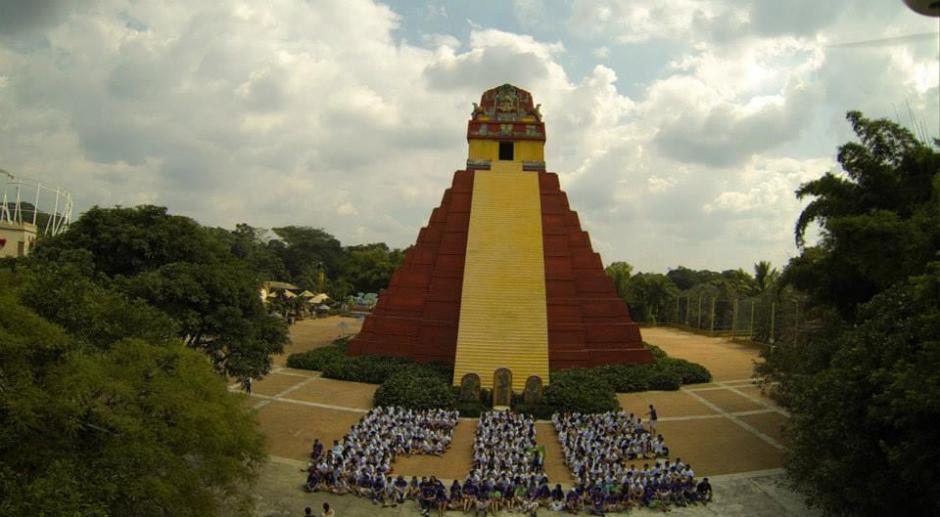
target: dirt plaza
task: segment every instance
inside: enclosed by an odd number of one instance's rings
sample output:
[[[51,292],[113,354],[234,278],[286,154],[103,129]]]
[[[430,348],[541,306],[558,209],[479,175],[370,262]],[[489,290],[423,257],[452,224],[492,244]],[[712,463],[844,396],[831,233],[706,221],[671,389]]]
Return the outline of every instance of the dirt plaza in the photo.
[[[627,412],[645,414],[650,403],[656,406],[659,416],[658,430],[665,438],[673,458],[680,458],[693,466],[697,475],[747,479],[753,476],[779,476],[782,462],[781,426],[787,422],[787,413],[765,396],[751,378],[754,362],[759,359],[759,349],[752,345],[662,328],[643,329],[643,340],[662,348],[670,355],[701,363],[713,373],[712,383],[686,386],[677,391],[652,391],[617,395],[621,406]],[[299,322],[292,329],[292,344],[284,355],[275,359],[275,367],[268,376],[254,384],[252,396],[245,401],[256,410],[267,439],[267,448],[273,459],[263,476],[290,477],[290,489],[297,492],[298,501],[313,498],[299,490],[304,477],[300,470],[304,466],[314,438],[329,443],[338,439],[372,407],[372,397],[378,386],[321,378],[319,373],[288,368],[284,364],[287,354],[326,345],[336,337],[357,332],[361,320],[332,317]],[[393,466],[394,472],[407,476],[435,476],[445,480],[462,479],[469,470],[476,420],[463,418],[454,430],[452,446],[443,457],[413,456],[398,459]],[[569,483],[571,479],[552,425],[548,422],[538,422],[536,426],[537,441],[547,448],[546,470],[552,482]]]

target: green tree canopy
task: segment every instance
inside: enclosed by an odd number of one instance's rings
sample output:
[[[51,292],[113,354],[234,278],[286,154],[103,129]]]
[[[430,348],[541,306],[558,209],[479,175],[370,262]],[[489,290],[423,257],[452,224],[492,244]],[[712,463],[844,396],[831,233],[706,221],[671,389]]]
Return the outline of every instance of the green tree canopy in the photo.
[[[148,308],[133,304],[121,311],[109,312],[120,295],[84,283],[68,288],[73,292],[86,288],[90,293],[69,295],[69,300],[103,306],[84,309],[104,321],[88,321],[92,329],[83,329],[72,313],[61,315],[82,338],[77,338],[23,306],[9,290],[0,293],[0,509],[0,515],[70,515],[211,516],[249,502],[243,487],[253,478],[264,457],[263,438],[254,417],[226,387],[225,380],[214,372],[204,356],[171,339],[153,345],[138,337],[121,338],[115,329],[128,327],[123,318],[144,322],[160,319]],[[22,296],[37,292],[29,286]]]
[[[655,324],[663,319],[672,310],[678,291],[674,283],[665,275],[653,273],[640,273],[633,276],[628,284],[626,300],[630,304],[631,314],[634,320]]]
[[[801,186],[797,193],[798,198],[812,198],[800,216],[795,229],[797,244],[803,247],[805,230],[813,222],[819,223],[823,236],[817,246],[808,248],[789,264],[784,274],[785,281],[808,292],[814,302],[835,307],[844,317],[852,319],[857,306],[884,289],[924,272],[925,264],[934,259],[940,246],[940,228],[937,224],[937,197],[940,155],[916,139],[909,131],[888,120],[869,120],[853,110],[847,116],[860,141],[847,143],[840,147],[837,157],[845,173],[828,173]]]
[[[779,278],[779,273],[777,269],[772,267],[771,262],[764,260],[757,262],[754,266],[754,277],[753,277],[756,290],[756,294],[762,293],[773,287]]]
[[[628,262],[613,262],[605,268],[605,272],[613,281],[618,296],[625,299],[627,295],[627,290],[631,275],[633,271],[633,266],[627,263]]]
[[[405,253],[400,250],[390,250],[384,242],[364,245],[350,246],[344,249],[346,257],[343,265],[342,278],[350,285],[351,289],[357,292],[377,292],[387,287],[392,275],[401,265]]]
[[[342,268],[344,256],[340,241],[322,229],[317,228],[293,226],[277,227],[272,230],[283,243],[278,251],[285,266],[293,281],[308,289],[317,289],[318,285],[317,276],[318,271],[323,270],[328,276],[337,277]]]
[[[144,302],[170,317],[163,328],[171,329],[191,347],[206,352],[220,372],[239,377],[264,375],[270,367],[270,355],[281,351],[287,340],[286,323],[266,311],[259,296],[261,277],[243,258],[232,254],[241,238],[243,244],[258,237],[244,227],[231,236],[205,228],[188,218],[169,215],[163,207],[141,206],[134,208],[93,208],[84,214],[61,235],[40,241],[30,261],[38,271],[54,272],[59,264],[69,264],[66,280],[56,286],[53,275],[36,275],[35,279],[48,294],[45,299],[65,312],[82,312],[78,306],[56,305],[53,297],[61,293],[80,303],[79,292],[91,297],[98,296],[87,289],[89,281],[104,288],[116,287],[132,303]],[[40,303],[42,293],[37,290],[32,298],[41,314],[51,315]],[[77,327],[57,315],[54,319],[73,331]],[[115,334],[127,332],[126,328],[115,328]]]
[[[791,411],[786,466],[794,484],[827,513],[839,515],[935,515],[940,513],[940,434],[936,429],[940,408],[940,257],[940,154],[915,139],[907,130],[888,120],[868,120],[856,111],[847,115],[860,141],[841,145],[838,156],[845,173],[828,173],[801,186],[796,195],[812,198],[796,224],[797,243],[802,246],[804,231],[811,222],[819,223],[823,236],[816,246],[806,247],[785,268],[781,281],[807,293],[812,309],[803,339],[782,343],[768,351],[757,371],[775,384],[776,397]]]

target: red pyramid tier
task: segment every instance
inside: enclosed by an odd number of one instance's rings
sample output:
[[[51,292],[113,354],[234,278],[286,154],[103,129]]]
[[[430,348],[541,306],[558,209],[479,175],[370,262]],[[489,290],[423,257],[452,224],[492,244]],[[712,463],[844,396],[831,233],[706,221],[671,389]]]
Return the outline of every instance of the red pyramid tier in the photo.
[[[452,186],[445,192],[440,206],[434,209],[427,226],[421,229],[415,246],[407,252],[402,266],[394,275],[388,288],[380,294],[375,310],[366,318],[361,331],[348,345],[353,355],[370,354],[411,358],[421,362],[439,361],[453,366],[455,360],[466,249],[475,170],[455,171]],[[652,361],[650,351],[643,346],[638,325],[632,321],[626,304],[616,293],[612,280],[605,274],[600,256],[592,249],[588,233],[582,230],[577,213],[570,209],[566,194],[561,191],[557,174],[540,171],[538,177],[541,206],[549,360],[550,369],[593,366],[616,363],[648,363]]]

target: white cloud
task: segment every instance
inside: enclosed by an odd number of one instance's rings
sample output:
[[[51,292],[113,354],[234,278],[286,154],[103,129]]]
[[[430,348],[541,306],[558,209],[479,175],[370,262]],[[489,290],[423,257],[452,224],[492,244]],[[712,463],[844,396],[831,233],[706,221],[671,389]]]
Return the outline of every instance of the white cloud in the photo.
[[[370,0],[217,4],[101,0],[53,10],[19,12],[20,26],[0,25],[0,167],[65,186],[74,192],[79,206],[157,203],[206,223],[229,226],[241,221],[264,227],[295,223],[323,227],[347,243],[382,240],[394,246],[410,245],[466,156],[465,129],[471,105],[483,90],[509,81],[531,91],[544,112],[548,133],[547,158],[606,260],[627,260],[642,270],[660,270],[679,264],[725,270],[767,257],[779,265],[793,249],[791,228],[801,207],[792,195],[797,186],[831,168],[836,145],[850,136],[842,115],[851,108],[881,117],[908,103],[937,134],[937,50],[929,45],[864,49],[830,49],[827,42],[860,40],[886,29],[900,35],[923,29],[901,15],[861,14],[846,22],[828,8],[805,5],[817,18],[802,28],[792,18],[774,17],[771,3],[739,4],[714,0],[574,2],[566,27],[584,41],[573,45],[560,30],[550,40],[478,23],[467,27],[444,27],[406,37],[402,16]],[[655,76],[627,95],[619,84],[633,82],[634,70],[616,61],[615,45],[632,45],[639,56],[649,40],[668,40],[672,50]],[[550,23],[540,2],[515,2],[515,12],[533,22]],[[576,76],[563,63],[597,61],[606,62]]]

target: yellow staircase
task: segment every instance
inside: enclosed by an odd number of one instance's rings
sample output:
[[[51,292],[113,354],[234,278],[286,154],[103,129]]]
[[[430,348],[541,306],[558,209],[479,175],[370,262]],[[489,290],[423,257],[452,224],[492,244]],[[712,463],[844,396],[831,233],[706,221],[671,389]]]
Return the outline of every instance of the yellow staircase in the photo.
[[[548,345],[543,244],[539,185],[537,173],[523,172],[521,161],[494,161],[491,170],[475,172],[467,245],[453,383],[457,386],[465,374],[474,373],[480,376],[482,387],[493,388],[494,371],[504,367],[511,371],[513,389],[521,392],[529,375],[538,375],[546,385],[549,379]]]

